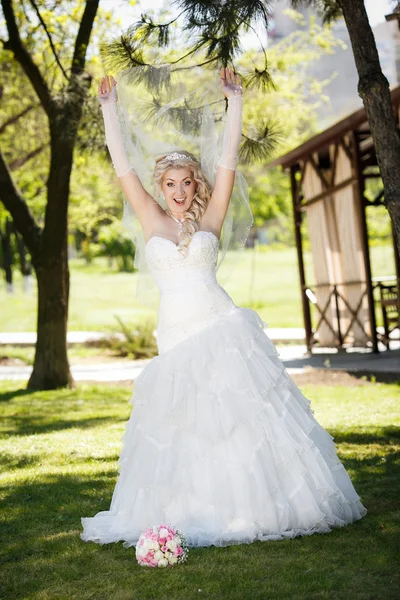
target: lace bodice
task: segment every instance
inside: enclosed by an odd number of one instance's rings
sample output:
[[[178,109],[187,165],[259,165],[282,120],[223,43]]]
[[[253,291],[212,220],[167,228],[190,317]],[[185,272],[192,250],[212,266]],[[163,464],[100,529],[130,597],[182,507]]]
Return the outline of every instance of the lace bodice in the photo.
[[[223,315],[233,312],[237,308],[230,297],[218,283],[216,277],[216,271],[219,243],[218,239],[212,232],[198,231],[192,237],[188,249],[188,255],[184,256],[178,249],[177,245],[170,240],[157,236],[150,238],[146,245],[146,259],[151,274],[160,292],[160,303],[158,315],[157,340],[160,354],[170,349],[184,339],[216,321]]]

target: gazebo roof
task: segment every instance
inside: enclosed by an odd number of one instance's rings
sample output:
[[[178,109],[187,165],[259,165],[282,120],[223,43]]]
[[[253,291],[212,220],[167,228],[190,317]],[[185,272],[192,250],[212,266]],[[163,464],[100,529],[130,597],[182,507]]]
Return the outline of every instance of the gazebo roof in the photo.
[[[362,126],[368,123],[365,108],[362,107],[344,118],[289,152],[277,158],[266,166],[271,167],[281,166],[285,169],[295,164],[306,157],[325,148],[347,133],[358,130]],[[391,91],[392,102],[393,106],[398,106],[400,102],[400,85]]]

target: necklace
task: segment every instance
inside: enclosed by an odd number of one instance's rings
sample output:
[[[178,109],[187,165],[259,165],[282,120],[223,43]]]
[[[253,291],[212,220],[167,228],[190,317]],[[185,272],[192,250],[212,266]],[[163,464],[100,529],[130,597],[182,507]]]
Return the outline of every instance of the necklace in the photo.
[[[185,219],[184,217],[182,220],[180,220],[170,213],[169,212],[169,216],[177,223],[178,223],[179,229],[179,235],[183,234],[182,233],[183,221],[184,223]]]

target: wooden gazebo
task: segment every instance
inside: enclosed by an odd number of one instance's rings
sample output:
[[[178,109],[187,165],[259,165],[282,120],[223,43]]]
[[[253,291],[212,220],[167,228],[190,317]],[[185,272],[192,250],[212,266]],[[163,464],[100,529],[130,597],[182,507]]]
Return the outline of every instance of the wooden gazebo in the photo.
[[[269,167],[281,166],[290,172],[295,231],[307,348],[311,351],[314,346],[345,348],[352,347],[370,347],[377,353],[379,340],[389,347],[389,333],[399,328],[400,262],[392,229],[395,272],[392,276],[372,279],[366,212],[367,207],[383,204],[383,189],[372,199],[368,199],[365,194],[366,181],[370,178],[380,178],[374,146],[364,108],[362,108],[290,152],[270,163]],[[312,287],[307,284],[304,264],[302,227],[305,215],[307,220],[315,283]],[[400,110],[400,86],[392,91],[393,108],[398,118]],[[377,328],[376,310],[378,302],[383,315],[384,330]]]

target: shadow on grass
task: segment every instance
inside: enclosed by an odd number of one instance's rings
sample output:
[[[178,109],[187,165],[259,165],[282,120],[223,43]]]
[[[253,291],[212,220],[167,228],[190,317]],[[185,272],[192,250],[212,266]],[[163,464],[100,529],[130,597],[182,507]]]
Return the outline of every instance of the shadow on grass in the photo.
[[[33,466],[39,464],[43,459],[42,455],[36,454],[27,454],[23,455],[19,454],[13,454],[3,451],[0,455],[0,465],[2,468],[3,472],[5,472],[12,469],[25,468],[29,466]]]
[[[89,428],[110,423],[115,424],[121,422],[126,422],[127,418],[118,418],[112,415],[105,417],[97,417],[73,420],[58,420],[60,421],[50,420],[46,421],[44,418],[34,417],[28,415],[25,417],[16,417],[14,416],[4,419],[5,426],[9,422],[8,429],[3,429],[3,434],[9,435],[20,436],[46,433],[74,428]]]
[[[385,427],[379,428],[379,433],[373,432],[358,431],[353,429],[348,431],[344,430],[339,430],[329,429],[329,433],[333,436],[336,444],[346,443],[350,444],[367,445],[371,444],[386,445],[389,443],[400,443],[400,428],[393,426],[391,427]]]
[[[396,513],[399,490],[398,466],[394,462],[395,453],[389,451],[384,456],[371,453],[370,448],[367,455],[343,460],[344,465],[353,469],[355,487],[363,490],[363,500],[369,512],[365,518],[352,525],[334,530],[328,534],[267,543],[258,542],[221,548],[216,547],[193,549],[188,564],[177,570],[155,572],[137,567],[133,549],[126,551],[121,543],[100,545],[80,540],[81,517],[90,517],[100,511],[109,509],[117,475],[117,467],[113,468],[106,461],[103,468],[98,464],[95,472],[85,471],[81,474],[48,473],[39,479],[27,479],[1,491],[7,507],[4,517],[2,553],[5,557],[4,566],[9,576],[5,582],[5,596],[18,600],[41,592],[45,597],[76,598],[95,598],[99,600],[141,598],[145,600],[159,597],[174,600],[198,597],[197,588],[208,589],[208,598],[217,599],[224,597],[245,600],[268,597],[280,599],[290,597],[297,585],[303,586],[298,598],[348,598],[346,589],[339,594],[344,579],[361,593],[350,595],[357,599],[365,598],[365,585],[374,586],[369,598],[395,598],[394,594],[381,595],[393,583],[393,568],[396,544]],[[389,496],[386,486],[392,484],[388,481],[393,479],[393,489]],[[321,595],[321,590],[332,589],[332,594]],[[277,576],[280,571],[287,573],[281,579]]]
[[[16,398],[16,397],[20,397],[37,393],[37,391],[35,390],[30,389],[26,388],[22,388],[14,390],[0,393],[0,402],[7,402]]]
[[[54,535],[75,531],[81,527],[80,518],[93,515],[99,511],[109,509],[112,495],[118,474],[116,469],[99,471],[94,474],[78,476],[74,475],[49,475],[33,482],[17,484],[7,488],[3,488],[2,492],[7,508],[7,512],[3,525],[4,542],[3,549],[9,544],[12,549],[12,553],[34,546],[39,536],[44,539]]]

